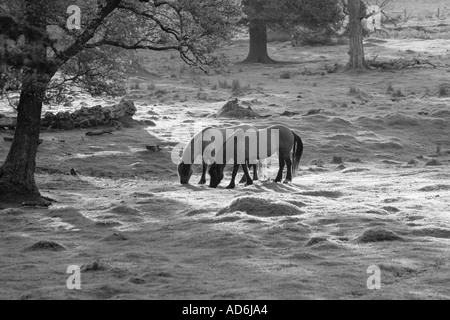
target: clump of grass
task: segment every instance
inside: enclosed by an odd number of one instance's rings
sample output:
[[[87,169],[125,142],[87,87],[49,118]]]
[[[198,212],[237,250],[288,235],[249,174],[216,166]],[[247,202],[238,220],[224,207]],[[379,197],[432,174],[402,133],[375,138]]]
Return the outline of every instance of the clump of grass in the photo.
[[[160,97],[164,96],[164,95],[168,94],[168,91],[164,89],[160,89],[155,92],[155,96]]]
[[[390,230],[381,228],[372,228],[374,229],[369,229],[364,231],[360,237],[356,240],[360,243],[366,243],[385,242],[400,241],[404,241],[406,240],[394,232]]]
[[[197,95],[197,99],[199,100],[206,101],[210,100],[208,98],[208,95],[206,93],[202,92],[198,92]]]
[[[335,164],[343,164],[343,158],[340,156],[334,156],[332,160],[332,163]]]
[[[218,90],[218,86],[216,85],[215,85],[210,89],[214,91]]]
[[[360,90],[355,87],[351,86],[348,94],[351,96],[355,96],[359,94],[360,92]]]
[[[401,89],[397,89],[393,94],[392,92],[392,97],[397,98],[405,97],[406,96],[402,93]]]
[[[242,89],[241,85],[240,80],[235,79],[235,80],[232,81],[232,83],[231,88],[233,93],[239,93],[243,90]]]
[[[151,84],[147,84],[147,90],[150,91],[154,91],[156,89],[156,85],[153,83],[149,83]]]
[[[395,91],[393,86],[392,83],[389,83],[386,91],[387,94],[391,94]]]
[[[130,90],[140,90],[140,82],[138,81],[134,81],[136,82],[132,83],[130,88],[132,89]]]
[[[232,81],[231,90],[234,96],[235,95],[240,95],[250,90],[250,85],[244,86],[242,86],[240,80],[236,79]]]
[[[439,98],[447,97],[448,95],[447,87],[444,85],[440,85],[439,90]]]
[[[227,89],[231,88],[231,84],[230,86],[227,80],[221,81],[220,79],[218,82],[219,88],[223,89]]]
[[[280,76],[281,79],[291,79],[292,77],[292,73],[289,71],[283,71]]]
[[[441,166],[442,164],[441,162],[435,159],[433,159],[429,161],[426,164],[426,166]]]
[[[177,58],[177,54],[175,53],[171,53],[170,58],[170,60],[175,60]]]
[[[437,146],[436,153],[439,157],[440,156],[442,155],[442,151],[441,144],[439,144]]]

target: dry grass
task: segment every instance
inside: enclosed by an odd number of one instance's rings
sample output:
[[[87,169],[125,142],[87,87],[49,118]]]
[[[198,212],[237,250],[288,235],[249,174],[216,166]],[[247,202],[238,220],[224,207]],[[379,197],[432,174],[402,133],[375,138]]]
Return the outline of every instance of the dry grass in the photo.
[[[448,86],[444,84],[442,84],[441,86],[440,84],[439,91],[439,97],[441,98],[450,96],[449,95]]]
[[[450,38],[450,27],[445,27],[439,32],[433,32],[421,30],[409,29],[397,31],[395,30],[384,32],[377,33],[377,37],[388,39],[413,39],[434,40],[438,39],[449,40]]]
[[[394,39],[421,39],[428,40],[443,39],[447,40],[450,39],[450,7],[447,2],[438,0],[423,1],[413,0],[409,1],[403,0],[390,1],[384,11],[387,15],[396,24],[388,23],[385,18],[382,25],[389,29],[376,33],[376,37]],[[405,28],[400,30],[397,28]]]

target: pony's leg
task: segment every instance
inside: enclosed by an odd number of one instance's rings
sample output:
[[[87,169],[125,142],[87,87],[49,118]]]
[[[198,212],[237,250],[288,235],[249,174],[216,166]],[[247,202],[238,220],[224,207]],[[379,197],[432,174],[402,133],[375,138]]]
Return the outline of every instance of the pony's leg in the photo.
[[[277,176],[275,180],[276,183],[280,183],[282,181],[282,177],[285,165],[285,162],[284,157],[280,156],[279,159],[279,171]]]
[[[201,179],[199,183],[199,185],[202,185],[206,184],[206,174],[208,165],[204,162],[203,163],[202,174]]]
[[[239,183],[240,184],[246,183],[247,181],[247,177],[244,175],[241,179]],[[248,163],[247,161],[245,165],[242,165],[243,168],[247,166],[248,164]]]
[[[258,175],[257,168],[257,164],[253,164],[255,165],[252,165],[253,171],[253,181],[257,181],[259,180]]]
[[[249,174],[247,165],[242,165],[243,171],[244,169],[244,174],[246,178],[247,184],[246,182],[246,186],[253,185],[253,183],[252,179],[251,179]]]
[[[247,182],[247,178],[244,176],[246,175],[244,175],[239,182],[239,184],[243,184]]]
[[[233,169],[232,178],[232,179],[229,185],[226,189],[234,189],[235,187],[235,179],[239,169],[239,165],[237,164],[235,164]]]
[[[283,183],[286,184],[288,184],[292,182],[292,159],[291,161],[290,157],[287,157],[285,161],[286,162],[287,170],[287,176]]]

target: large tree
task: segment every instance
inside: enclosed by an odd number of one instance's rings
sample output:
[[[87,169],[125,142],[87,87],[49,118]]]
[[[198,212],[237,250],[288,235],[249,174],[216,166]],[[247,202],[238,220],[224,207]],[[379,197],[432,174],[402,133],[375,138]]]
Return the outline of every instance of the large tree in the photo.
[[[350,56],[348,64],[348,69],[362,69],[367,68],[364,55],[363,35],[363,31],[362,20],[367,18],[366,5],[360,0],[348,0],[349,29],[350,37],[350,43],[349,54]]]
[[[101,77],[106,71],[103,64],[107,50],[112,47],[135,50],[142,49],[162,51],[167,50],[177,50],[184,62],[206,69],[220,69],[224,63],[223,57],[214,54],[214,50],[232,37],[232,31],[241,17],[241,8],[238,0],[0,0],[0,90],[17,82],[20,96],[17,108],[17,125],[13,142],[9,152],[0,171],[0,199],[28,199],[40,202],[41,197],[34,178],[43,101],[53,82],[62,81],[78,80],[82,83],[92,83],[92,77]],[[69,5],[79,5],[82,16],[82,29],[68,30],[67,25]]]
[[[339,0],[242,0],[246,17],[243,21],[249,26],[250,42],[250,47],[248,57],[243,61],[246,63],[263,63],[268,64],[277,62],[269,57],[267,49],[267,32],[268,28],[290,30],[299,25],[310,27],[326,27],[342,20],[342,11]]]
[[[364,25],[366,22],[365,20],[376,14],[384,14],[385,18],[390,18],[381,10],[390,3],[390,0],[377,1],[378,12],[369,12],[367,4],[361,0],[342,0],[342,4],[344,11],[349,17],[349,24],[348,26],[350,41],[348,69],[363,69],[368,68],[365,59],[365,55],[363,42],[365,34]]]

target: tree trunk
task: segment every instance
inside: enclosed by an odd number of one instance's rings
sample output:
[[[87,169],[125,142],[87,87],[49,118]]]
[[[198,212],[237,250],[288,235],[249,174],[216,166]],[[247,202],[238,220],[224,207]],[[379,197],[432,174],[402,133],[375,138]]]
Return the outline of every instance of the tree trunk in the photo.
[[[18,109],[17,125],[12,146],[2,168],[0,168],[0,199],[12,195],[19,195],[25,198],[35,199],[41,197],[35,182],[34,176],[36,165],[36,158],[40,129],[42,103],[46,87],[46,79],[42,78],[39,80],[33,77],[24,83],[19,102]],[[46,78],[50,77],[45,75]]]
[[[250,35],[250,50],[247,58],[242,63],[254,63],[273,64],[277,62],[270,58],[268,54],[267,45],[267,27],[264,25],[253,25],[249,27]]]
[[[33,36],[29,38],[25,38],[27,48],[29,49],[28,54],[33,58],[23,67],[22,74],[22,86],[18,109],[17,125],[13,142],[7,157],[3,165],[0,169],[0,200],[11,202],[26,200],[36,201],[41,199],[40,194],[35,182],[34,176],[36,165],[36,157],[39,139],[41,115],[43,101],[47,87],[57,68],[53,67],[47,60],[45,39],[46,31],[46,27],[42,17],[39,13],[39,2],[32,0],[26,0],[26,13],[27,23],[40,31],[41,37]]]
[[[350,49],[349,53],[350,57],[348,65],[348,69],[359,69],[367,67],[365,61],[364,55],[363,36],[363,30],[361,22],[365,14],[365,7],[360,0],[349,0],[348,4],[349,8],[350,38]]]

